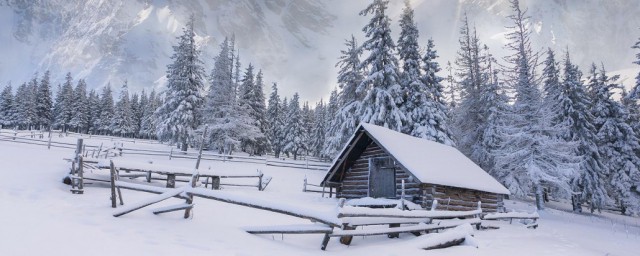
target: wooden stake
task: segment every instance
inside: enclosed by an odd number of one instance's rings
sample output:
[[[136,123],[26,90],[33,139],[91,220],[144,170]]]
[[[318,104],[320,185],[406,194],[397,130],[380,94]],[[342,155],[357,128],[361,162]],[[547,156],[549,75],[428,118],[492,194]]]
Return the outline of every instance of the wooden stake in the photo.
[[[111,198],[112,208],[116,208],[116,196],[115,175],[116,177],[115,171],[116,173],[115,169],[112,159],[110,162],[110,172],[111,190]]]

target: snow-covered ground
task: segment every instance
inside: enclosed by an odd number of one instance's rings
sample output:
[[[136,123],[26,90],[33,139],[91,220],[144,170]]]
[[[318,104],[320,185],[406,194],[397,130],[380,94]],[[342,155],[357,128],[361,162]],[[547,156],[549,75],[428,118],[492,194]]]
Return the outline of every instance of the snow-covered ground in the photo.
[[[308,220],[200,198],[194,200],[193,219],[182,219],[182,211],[155,216],[151,213],[152,209],[183,202],[183,200],[171,199],[118,218],[113,217],[109,199],[110,190],[103,186],[86,186],[84,195],[73,195],[61,180],[68,172],[70,164],[62,159],[72,157],[73,150],[15,143],[0,140],[0,202],[3,206],[0,212],[0,255],[66,255],[80,253],[95,255],[338,255],[422,255],[426,253],[418,248],[425,236],[417,237],[410,234],[401,234],[399,239],[389,239],[385,236],[355,237],[350,246],[341,245],[335,237],[330,241],[326,251],[320,251],[322,235],[254,235],[244,232],[242,227],[302,224],[311,224]],[[616,215],[610,213],[577,215],[569,212],[565,204],[552,203],[552,208],[540,213],[539,228],[529,229],[517,222],[492,221],[486,223],[501,228],[496,230],[474,231],[477,247],[467,245],[429,251],[429,255],[640,255],[640,219]],[[201,166],[215,170],[249,172],[257,169],[274,178],[264,192],[255,188],[223,187],[224,191],[242,196],[292,205],[308,210],[329,211],[336,207],[337,199],[323,198],[317,193],[302,193],[302,184],[305,176],[314,184],[324,176],[324,172],[253,164],[204,161]],[[194,160],[159,157],[124,156],[129,160],[149,161],[190,167],[195,165]],[[146,193],[123,190],[125,206],[153,196]],[[508,200],[506,207],[522,211],[534,211],[532,203]],[[125,147],[168,149],[164,144],[138,142],[124,142]],[[86,144],[114,143],[109,139],[86,139]],[[59,141],[75,142],[75,138],[56,138]]]

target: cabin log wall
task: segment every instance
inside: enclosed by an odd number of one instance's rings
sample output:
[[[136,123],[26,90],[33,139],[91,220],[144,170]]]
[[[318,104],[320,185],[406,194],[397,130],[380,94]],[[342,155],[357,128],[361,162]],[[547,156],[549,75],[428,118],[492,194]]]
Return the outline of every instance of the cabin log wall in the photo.
[[[503,196],[504,195],[487,192],[439,185],[429,184],[422,184],[423,194],[422,192],[423,202],[423,207],[430,208],[434,199],[438,199],[438,205],[437,210],[456,210],[465,211],[477,209],[477,202],[480,201],[483,212],[496,212],[504,209]]]
[[[369,158],[390,157],[385,151],[374,142],[371,142],[364,151],[353,163],[346,172],[342,184],[340,191],[338,193],[338,197],[348,198],[346,199],[367,197],[369,189]],[[420,184],[412,179],[410,174],[406,172],[404,167],[400,166],[394,158],[396,164],[395,168],[396,190],[396,199],[400,199],[402,192],[402,180],[405,179],[405,198],[419,204],[422,203],[422,199],[420,189]]]

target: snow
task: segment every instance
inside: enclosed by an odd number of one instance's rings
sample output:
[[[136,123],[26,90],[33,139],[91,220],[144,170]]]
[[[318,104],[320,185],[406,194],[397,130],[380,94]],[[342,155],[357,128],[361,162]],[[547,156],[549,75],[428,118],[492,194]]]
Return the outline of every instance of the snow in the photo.
[[[20,144],[10,141],[0,141],[0,168],[3,174],[0,180],[0,201],[6,207],[0,213],[0,255],[67,255],[71,244],[75,251],[89,252],[93,255],[154,255],[292,255],[423,255],[424,240],[446,234],[452,230],[416,237],[411,234],[401,234],[399,239],[389,239],[385,236],[356,237],[350,246],[341,245],[336,238],[331,239],[326,252],[319,250],[323,234],[297,235],[253,235],[245,232],[244,227],[300,225],[313,225],[308,220],[197,197],[194,198],[193,218],[184,220],[182,211],[154,216],[153,209],[185,202],[174,198],[117,218],[112,216],[109,187],[87,184],[83,195],[71,194],[68,186],[60,182],[68,173],[70,164],[62,159],[73,154],[73,149],[55,148],[48,150],[46,146]],[[570,212],[570,204],[551,201],[546,211],[539,212],[538,229],[528,229],[516,222],[491,221],[491,225],[501,229],[476,231],[474,235],[476,241],[474,246],[461,246],[429,251],[429,255],[441,256],[456,255],[498,256],[523,255],[601,256],[605,255],[634,256],[640,249],[640,219],[605,212],[601,214],[575,214]],[[312,180],[319,180],[325,172],[254,164],[203,161],[200,166],[249,172],[259,169],[274,178],[266,191],[246,188],[223,187],[224,195],[250,198],[313,212],[335,213],[337,199],[322,198],[318,193],[302,193],[300,187],[305,175]],[[194,160],[180,159],[170,160],[166,157],[125,156],[121,158],[144,162],[151,160],[158,164],[194,166]],[[152,198],[153,194],[126,190],[122,190],[125,207]],[[531,212],[536,207],[531,203],[506,200],[505,208]],[[129,142],[123,140],[124,146],[149,149],[170,149],[157,143]],[[87,145],[113,144],[109,138],[84,138]],[[54,136],[53,141],[74,142],[75,138]]]
[[[538,213],[536,212],[532,213],[522,212],[509,212],[507,213],[490,213],[484,216],[483,219],[488,220],[492,219],[509,218],[538,218],[540,217]]]
[[[468,224],[464,225],[461,225],[446,231],[447,232],[441,233],[428,235],[416,240],[419,240],[415,243],[419,243],[421,248],[426,248],[442,244],[454,240],[464,238],[466,242],[467,239],[472,240],[473,228]]]
[[[510,192],[502,185],[478,166],[456,149],[439,143],[407,135],[374,125],[363,123],[360,125],[385,149],[392,155],[419,180],[423,183],[428,183],[455,187],[466,188],[501,194],[510,194]]]

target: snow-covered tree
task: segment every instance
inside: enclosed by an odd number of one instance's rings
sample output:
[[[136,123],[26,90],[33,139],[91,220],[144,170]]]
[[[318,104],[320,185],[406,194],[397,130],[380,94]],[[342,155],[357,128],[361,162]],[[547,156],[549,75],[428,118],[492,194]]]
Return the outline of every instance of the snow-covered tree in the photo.
[[[128,85],[126,79],[121,89],[119,99],[114,108],[114,114],[111,121],[111,130],[113,134],[121,136],[127,136],[131,134],[134,130],[133,121],[133,113],[131,105],[131,102],[128,91]]]
[[[287,114],[287,118],[285,124],[286,136],[285,134],[284,141],[285,143],[283,149],[284,151],[292,154],[295,161],[301,153],[307,149],[307,145],[305,143],[305,138],[306,132],[304,126],[302,113],[299,102],[299,97],[298,93],[295,93],[292,98],[291,101],[288,105]]]
[[[456,67],[455,75],[457,79],[451,89],[453,95],[458,95],[459,101],[452,101],[455,108],[451,111],[452,115],[452,130],[459,149],[472,160],[478,164],[484,160],[473,157],[474,151],[481,147],[479,144],[483,136],[482,134],[483,130],[482,126],[485,122],[487,106],[480,102],[480,91],[487,82],[487,78],[492,76],[481,66],[486,60],[487,52],[482,53],[482,49],[480,41],[475,31],[470,28],[468,18],[465,14],[460,31],[460,36],[459,41],[460,47],[455,61]]]
[[[148,102],[144,109],[140,127],[139,136],[143,138],[154,138],[156,129],[156,121],[154,118],[153,114],[160,105],[161,103],[159,98],[156,94],[155,90],[152,90],[149,94],[148,98]]]
[[[38,87],[38,90],[36,96],[36,110],[37,120],[36,124],[42,128],[50,129],[51,123],[53,119],[52,112],[53,104],[51,91],[50,78],[50,72],[48,70],[44,74]]]
[[[535,71],[537,64],[537,55],[532,52],[529,38],[531,33],[526,12],[520,8],[518,0],[510,0],[513,15],[508,16],[514,25],[507,28],[510,32],[505,35],[509,42],[505,47],[514,53],[504,59],[512,65],[505,70],[509,84],[515,91],[515,99],[511,111],[506,117],[504,131],[505,140],[497,151],[496,162],[498,179],[516,196],[525,196],[534,191],[536,196],[536,205],[539,210],[544,209],[543,186],[549,186],[559,194],[567,196],[571,191],[569,181],[576,161],[572,154],[574,144],[554,139],[552,135],[555,128],[550,125],[551,121],[548,115],[542,107],[542,99]]]
[[[89,111],[87,118],[87,125],[88,123],[87,131],[91,134],[96,134],[98,131],[99,123],[98,123],[101,112],[100,100],[99,96],[95,90],[96,89],[92,89],[88,94],[87,98],[87,102]]]
[[[363,29],[367,38],[361,47],[369,52],[369,56],[361,63],[361,69],[368,68],[369,73],[362,83],[367,90],[366,95],[363,100],[359,111],[360,121],[366,123],[370,123],[388,128],[392,130],[401,131],[405,117],[404,113],[399,109],[398,105],[402,103],[402,89],[399,83],[399,79],[398,62],[394,53],[396,47],[394,42],[391,37],[390,20],[386,14],[386,10],[389,2],[384,0],[375,0],[359,14],[363,16],[372,14],[371,20]]]
[[[606,190],[606,171],[597,146],[596,129],[594,125],[594,117],[591,113],[591,101],[588,96],[583,85],[579,68],[571,62],[568,50],[564,60],[563,68],[564,72],[560,82],[558,75],[546,74],[545,89],[546,93],[545,102],[547,106],[552,106],[552,122],[568,128],[559,129],[558,138],[567,141],[576,142],[575,155],[581,158],[572,181],[573,190],[580,193],[578,197],[572,197],[574,211],[581,211],[580,202],[589,202],[591,211],[601,210],[609,199]],[[545,64],[545,73],[557,72],[551,66],[557,66],[550,54]]]
[[[71,74],[67,73],[64,83],[61,88],[59,86],[57,91],[53,110],[54,120],[54,126],[55,126],[63,131],[67,131],[68,127],[70,121],[73,116],[73,101],[74,97],[72,81],[73,82]]]
[[[283,147],[283,138],[280,136],[283,134],[281,130],[283,127],[282,112],[285,111],[278,95],[278,91],[277,84],[273,83],[272,87],[272,91],[269,98],[268,102],[268,106],[266,115],[266,119],[268,123],[267,137],[271,145],[271,149],[277,159],[279,157]]]
[[[322,157],[321,153],[325,143],[326,129],[327,124],[326,117],[326,109],[322,99],[316,105],[314,111],[314,118],[313,123],[309,131],[311,140],[310,147],[310,151],[313,156],[318,157]]]
[[[595,126],[597,130],[596,137],[600,156],[604,159],[603,164],[607,170],[610,180],[608,185],[612,195],[620,206],[624,214],[636,214],[640,212],[640,193],[637,189],[640,182],[640,172],[638,168],[640,165],[640,143],[637,135],[630,126],[626,123],[626,119],[628,112],[620,103],[612,99],[613,94],[612,90],[620,86],[614,82],[619,77],[608,77],[603,66],[598,73],[594,64],[592,67],[589,81],[595,97],[592,101],[594,102],[593,108],[593,113],[595,117]]]
[[[74,90],[73,95],[73,110],[72,117],[69,123],[70,128],[74,128],[78,132],[85,132],[88,125],[89,106],[87,100],[87,93],[86,89],[87,87],[85,82],[83,79],[79,79],[77,84]]]
[[[230,154],[235,148],[239,147],[240,143],[239,130],[241,125],[239,117],[239,107],[236,101],[235,94],[235,90],[236,86],[234,81],[232,72],[233,66],[233,52],[231,52],[229,43],[227,39],[220,45],[221,51],[215,59],[214,67],[209,78],[211,85],[204,104],[203,112],[204,123],[208,125],[210,133],[209,140],[212,149],[216,149],[220,153]]]
[[[254,77],[254,67],[250,63],[244,74],[240,88],[240,97],[238,103],[240,106],[239,114],[247,114],[249,119],[249,123],[257,128],[257,132],[245,133],[241,140],[243,150],[253,154],[263,155],[268,147],[266,137],[263,131],[263,127],[265,126],[264,116],[266,111],[264,94],[262,86],[262,76],[260,76],[260,81],[256,81],[256,77]]]
[[[114,102],[110,83],[109,85],[108,83],[102,90],[100,98],[100,102],[99,104],[101,109],[99,118],[96,122],[97,124],[97,129],[100,134],[112,134],[111,123],[114,116]]]
[[[423,66],[423,74],[421,81],[424,85],[427,98],[424,106],[427,107],[421,111],[415,111],[421,108],[418,104],[413,113],[414,119],[410,122],[414,124],[411,135],[424,138],[438,142],[446,145],[455,146],[453,139],[452,133],[449,128],[448,123],[448,109],[444,100],[444,89],[441,83],[444,79],[435,74],[441,70],[436,60],[438,56],[434,48],[433,40],[429,39],[427,44],[427,48],[424,56],[422,60]],[[416,118],[418,116],[424,116],[424,119]],[[418,94],[410,91],[412,95]]]
[[[200,59],[200,51],[197,47],[195,40],[194,19],[193,14],[184,29],[182,35],[178,37],[178,45],[173,47],[174,53],[171,58],[173,62],[167,66],[167,89],[164,93],[165,99],[162,106],[159,107],[156,113],[158,124],[158,135],[159,139],[175,143],[179,143],[182,151],[186,151],[188,147],[188,140],[192,133],[201,123],[200,109],[204,101],[203,93],[204,89],[204,70],[203,63]]]
[[[326,142],[322,151],[322,155],[328,158],[332,158],[337,155],[349,138],[351,137],[360,121],[358,114],[361,104],[363,98],[366,93],[366,87],[363,82],[364,78],[360,57],[362,53],[362,49],[358,44],[353,34],[351,39],[344,41],[347,49],[341,51],[340,61],[336,65],[339,69],[337,78],[339,86],[341,90],[339,94],[336,90],[332,91],[327,107],[327,113],[329,122],[325,137]]]
[[[14,118],[13,100],[12,87],[10,83],[6,85],[0,94],[0,125],[4,128],[13,125],[15,121]]]

